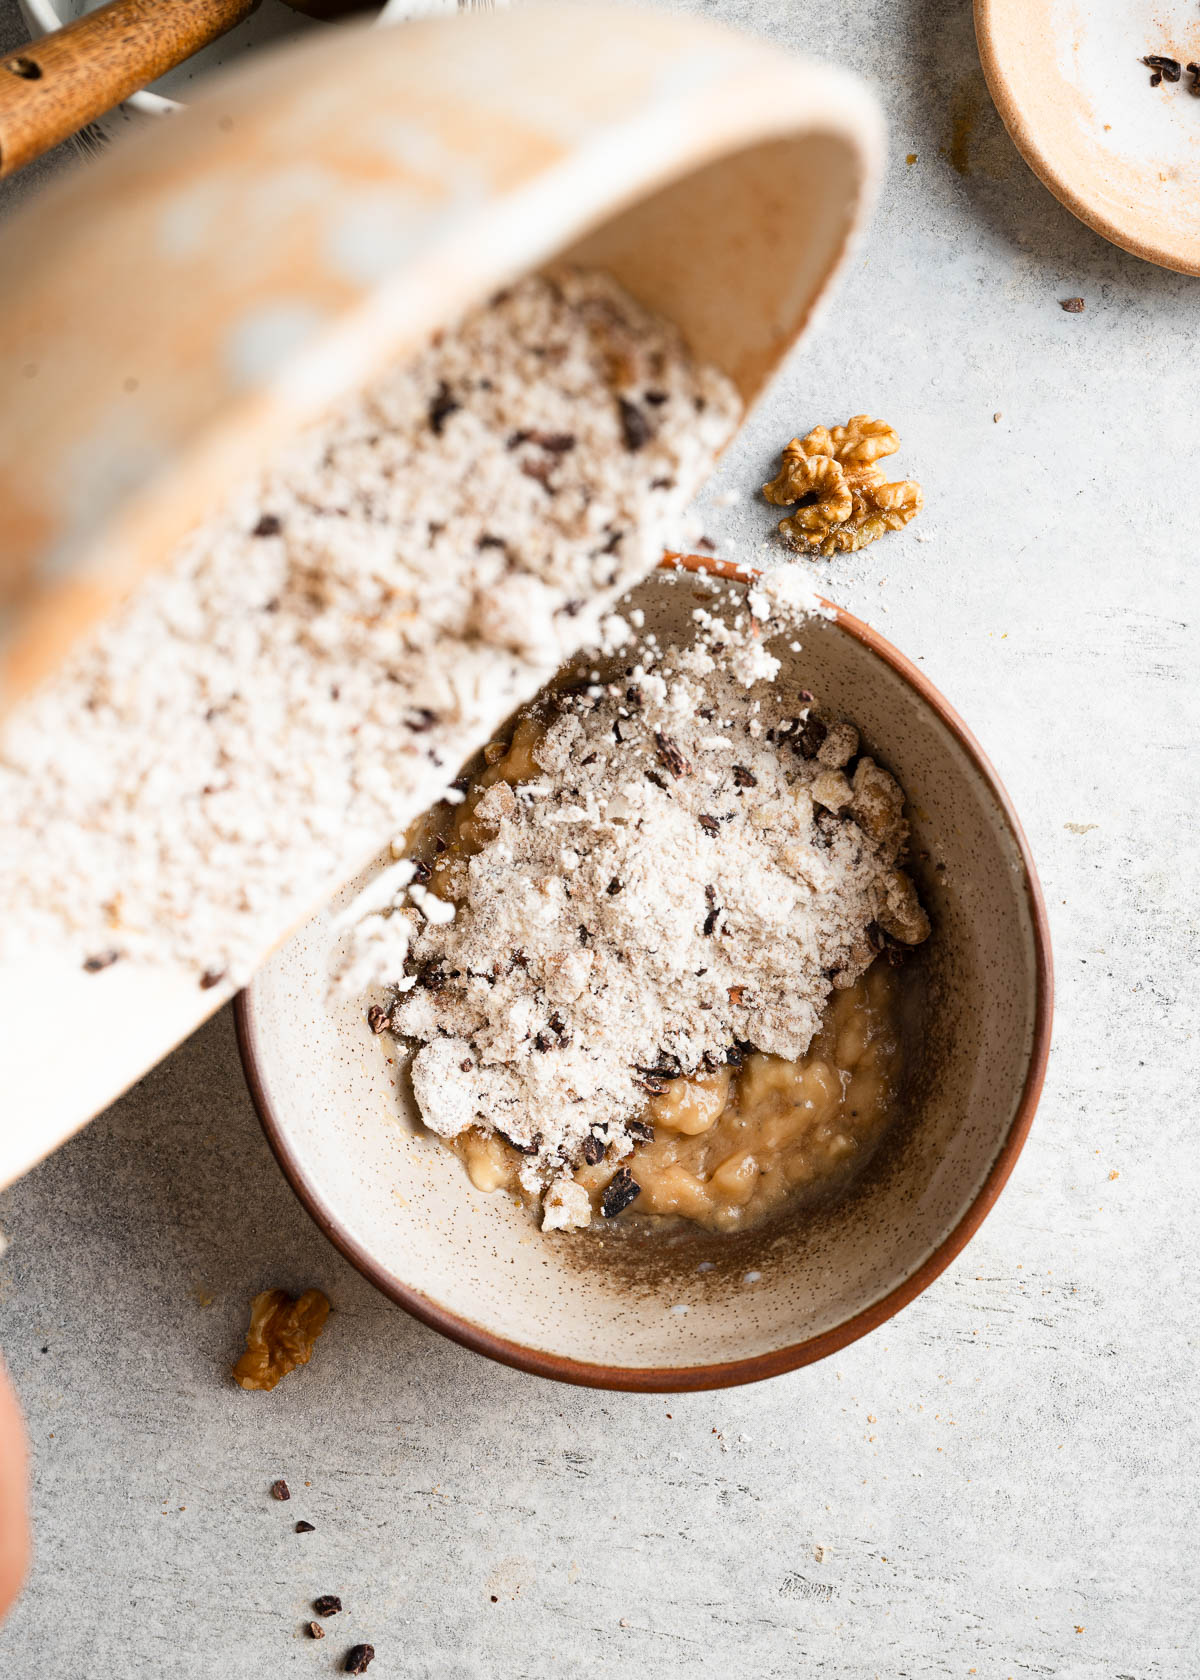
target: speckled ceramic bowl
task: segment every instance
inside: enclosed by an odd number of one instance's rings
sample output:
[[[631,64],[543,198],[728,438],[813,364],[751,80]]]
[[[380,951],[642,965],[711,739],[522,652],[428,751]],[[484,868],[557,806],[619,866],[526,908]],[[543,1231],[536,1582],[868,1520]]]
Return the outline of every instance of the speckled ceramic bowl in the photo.
[[[856,720],[872,750],[899,776],[909,795],[917,875],[935,934],[911,966],[913,1009],[911,1110],[853,1192],[831,1208],[736,1236],[630,1237],[614,1227],[596,1234],[542,1236],[528,1212],[508,1197],[474,1191],[457,1159],[419,1128],[389,1039],[369,1033],[363,999],[330,1003],[325,979],[332,905],[275,953],[239,1001],[239,1033],[247,1075],[270,1142],[301,1200],[332,1241],[379,1288],[427,1323],[480,1352],[539,1374],[602,1387],[668,1390],[722,1386],[766,1377],[824,1356],[876,1327],[928,1286],[975,1232],[1007,1179],[1027,1133],[1043,1080],[1051,1025],[1051,960],[1043,901],[1027,843],[998,779],[963,724],[918,670],[866,625],[839,611],[806,627],[799,654],[777,645],[787,675],[813,690],[821,706]],[[660,636],[688,637],[697,579],[659,574],[642,587],[640,602]]]

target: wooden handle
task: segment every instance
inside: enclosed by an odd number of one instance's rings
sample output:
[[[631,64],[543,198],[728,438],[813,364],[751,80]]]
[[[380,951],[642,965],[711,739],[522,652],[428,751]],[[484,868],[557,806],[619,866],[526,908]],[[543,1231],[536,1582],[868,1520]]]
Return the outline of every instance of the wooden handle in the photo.
[[[13,173],[236,25],[255,8],[259,0],[114,0],[0,62],[0,177]]]

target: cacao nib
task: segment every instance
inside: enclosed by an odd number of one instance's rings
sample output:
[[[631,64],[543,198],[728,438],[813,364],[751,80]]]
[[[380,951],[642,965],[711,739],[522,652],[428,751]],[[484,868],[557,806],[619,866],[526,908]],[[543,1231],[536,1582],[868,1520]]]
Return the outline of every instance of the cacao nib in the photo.
[[[648,443],[653,435],[653,430],[647,417],[636,405],[624,398],[618,398],[618,408],[623,439],[626,449],[631,452],[638,452]]]
[[[446,381],[440,381],[434,398],[429,405],[428,416],[430,428],[437,437],[442,435],[446,419],[452,414],[460,409],[462,405],[454,398]]]
[[[656,731],[654,735],[658,759],[673,777],[678,778],[692,773],[692,767],[671,737],[660,731]]]
[[[634,1179],[628,1167],[622,1167],[614,1176],[601,1196],[601,1213],[604,1218],[614,1218],[627,1208],[641,1192],[641,1187]]]
[[[800,727],[795,743],[796,750],[807,760],[815,758],[828,732],[826,724],[820,719],[811,715]]]

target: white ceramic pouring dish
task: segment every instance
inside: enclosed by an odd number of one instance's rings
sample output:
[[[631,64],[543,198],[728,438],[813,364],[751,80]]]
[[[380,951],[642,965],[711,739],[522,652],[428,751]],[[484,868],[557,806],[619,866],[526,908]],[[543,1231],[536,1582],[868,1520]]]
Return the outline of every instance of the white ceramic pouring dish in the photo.
[[[698,20],[594,8],[459,17],[386,32],[356,26],[306,40],[215,80],[191,109],[54,187],[8,227],[0,255],[0,489],[9,535],[0,564],[0,710],[54,670],[74,642],[170,553],[173,544],[281,441],[504,281],[560,254],[608,267],[642,301],[677,321],[697,354],[722,366],[750,402],[805,327],[841,264],[871,196],[883,149],[879,111],[856,79]],[[9,1181],[115,1097],[226,999],[228,986],[200,990],[194,974],[124,962],[90,975],[47,952],[1,971],[0,1184]],[[349,854],[328,882],[323,901],[367,861]],[[72,1021],[70,1055],[62,1055],[62,1020]]]

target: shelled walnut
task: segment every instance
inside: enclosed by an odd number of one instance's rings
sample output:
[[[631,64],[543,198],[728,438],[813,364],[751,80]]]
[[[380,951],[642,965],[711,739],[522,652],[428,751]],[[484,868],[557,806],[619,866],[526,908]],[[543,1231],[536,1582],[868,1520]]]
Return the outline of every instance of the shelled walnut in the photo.
[[[779,506],[801,506],[778,526],[787,543],[801,553],[825,556],[860,549],[888,531],[904,527],[924,505],[920,485],[913,481],[887,482],[876,461],[896,452],[900,441],[894,429],[881,421],[859,414],[842,426],[813,428],[805,437],[792,439],[783,450],[779,474],[762,488],[767,501]]]
[[[270,1391],[289,1372],[310,1359],[315,1341],[323,1329],[330,1310],[330,1303],[322,1292],[311,1288],[293,1300],[283,1289],[272,1289],[259,1294],[252,1300],[250,1322],[246,1335],[246,1349],[233,1368],[234,1379],[245,1389]]]

